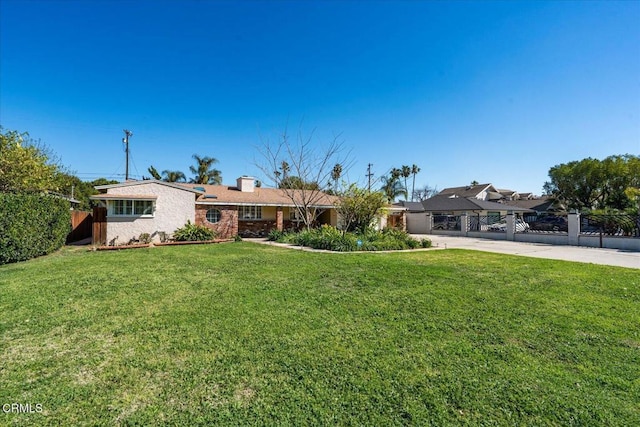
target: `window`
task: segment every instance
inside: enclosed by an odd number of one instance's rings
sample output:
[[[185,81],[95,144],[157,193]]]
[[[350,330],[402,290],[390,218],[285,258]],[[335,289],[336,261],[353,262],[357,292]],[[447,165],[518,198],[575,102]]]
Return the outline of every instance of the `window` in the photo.
[[[296,208],[289,208],[289,219],[292,221],[302,221],[303,219],[298,209]]]
[[[211,208],[213,209],[211,209],[207,210],[206,214],[206,218],[208,222],[212,223],[216,223],[220,221],[221,217],[221,213],[220,210]]]
[[[113,203],[113,214],[116,215],[131,215],[132,213],[132,201],[130,200],[115,200]]]
[[[262,218],[261,211],[261,206],[240,206],[239,209],[238,216],[239,220],[254,220]]]
[[[114,200],[112,203],[111,215],[118,216],[153,216],[153,201],[149,200]]]
[[[134,201],[134,215],[152,215],[153,213],[153,202],[151,201],[143,201],[138,200]]]

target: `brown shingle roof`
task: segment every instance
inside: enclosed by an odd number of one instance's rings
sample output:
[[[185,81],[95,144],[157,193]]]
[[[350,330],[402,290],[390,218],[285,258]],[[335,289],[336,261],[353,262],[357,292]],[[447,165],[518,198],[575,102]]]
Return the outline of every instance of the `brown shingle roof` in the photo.
[[[255,205],[268,206],[295,206],[285,190],[272,188],[256,187],[253,192],[241,192],[236,186],[216,185],[190,184],[179,184],[187,188],[192,189],[196,188],[200,189],[204,189],[204,194],[198,196],[196,203],[203,204]],[[322,192],[314,196],[314,206],[323,207],[332,207],[339,198]],[[301,197],[302,197],[302,190],[293,190]],[[306,190],[306,194],[310,194],[311,190]]]

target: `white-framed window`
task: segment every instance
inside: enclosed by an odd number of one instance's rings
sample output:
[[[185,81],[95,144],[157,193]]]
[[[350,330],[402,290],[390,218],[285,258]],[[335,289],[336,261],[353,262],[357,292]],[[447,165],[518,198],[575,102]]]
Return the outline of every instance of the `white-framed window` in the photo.
[[[238,220],[256,220],[262,218],[261,206],[240,206],[238,210]]]
[[[153,216],[153,212],[154,202],[151,200],[113,200],[109,202],[111,210],[110,208],[109,214],[113,216]]]
[[[206,220],[211,223],[217,223],[219,222],[221,218],[221,214],[220,210],[215,208],[212,208],[207,210],[206,215]]]

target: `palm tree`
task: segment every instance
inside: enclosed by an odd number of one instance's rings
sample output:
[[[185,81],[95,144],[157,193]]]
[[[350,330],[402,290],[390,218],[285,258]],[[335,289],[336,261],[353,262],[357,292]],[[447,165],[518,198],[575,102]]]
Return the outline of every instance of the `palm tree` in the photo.
[[[392,202],[399,196],[404,195],[407,199],[407,194],[406,187],[405,189],[397,176],[396,178],[393,174],[389,177],[382,177],[383,184],[381,190],[385,195],[388,201]]]
[[[407,188],[408,190],[407,179],[411,174],[411,167],[407,166],[408,165],[403,165],[401,169],[401,175],[404,179],[404,183],[405,191]]]
[[[413,175],[412,192],[412,196],[411,200],[414,201],[415,184],[415,180],[417,173],[419,173],[421,169],[415,164],[413,164],[411,168],[411,174]]]
[[[203,184],[213,184],[218,185],[222,183],[222,179],[221,172],[217,169],[212,169],[212,164],[218,163],[217,159],[208,156],[202,157],[196,154],[192,156],[196,162],[196,166],[190,166],[190,171],[196,176],[191,181],[192,183]]]
[[[152,177],[152,178],[156,180],[160,180],[162,179],[159,172],[156,169],[152,164],[148,169],[148,171]]]
[[[402,170],[397,168],[392,168],[390,174],[392,178],[393,179],[398,180],[402,175]]]
[[[175,171],[165,170],[161,173],[164,177],[164,181],[169,182],[184,182],[186,181],[186,177],[184,173],[180,171]]]
[[[333,180],[335,189],[337,191],[338,184],[338,180],[340,179],[342,172],[342,167],[343,166],[338,163],[333,167],[331,174],[331,179]]]
[[[281,163],[281,167],[283,179],[285,179],[287,178],[291,168],[290,167],[288,163],[289,162],[283,161]]]

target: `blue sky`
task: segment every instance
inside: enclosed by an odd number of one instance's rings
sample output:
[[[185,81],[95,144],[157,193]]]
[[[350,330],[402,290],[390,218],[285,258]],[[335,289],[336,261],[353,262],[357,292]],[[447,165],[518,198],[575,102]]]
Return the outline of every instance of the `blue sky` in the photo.
[[[354,159],[348,180],[364,183],[367,164],[372,163],[376,177],[404,164],[421,166],[416,186],[446,187],[464,185],[474,180],[520,191],[540,194],[550,166],[587,157],[603,158],[611,154],[640,153],[640,2],[560,1],[556,2],[332,1],[54,1],[0,0],[0,124],[7,129],[26,131],[49,146],[69,168],[84,179],[124,175],[123,129],[131,129],[132,176],[146,175],[148,166],[187,172],[194,153],[217,157],[226,184],[243,174],[261,176],[253,161],[262,138],[273,138],[285,128],[308,135],[315,128],[314,141],[323,146],[338,133]]]

